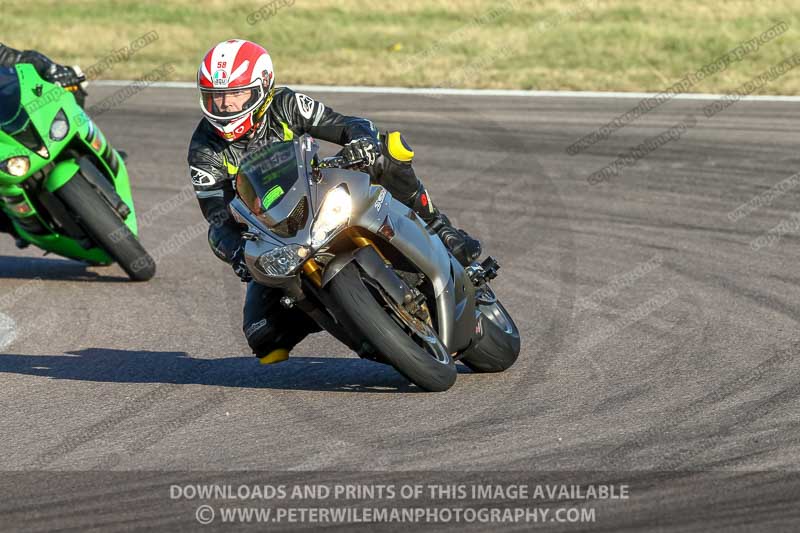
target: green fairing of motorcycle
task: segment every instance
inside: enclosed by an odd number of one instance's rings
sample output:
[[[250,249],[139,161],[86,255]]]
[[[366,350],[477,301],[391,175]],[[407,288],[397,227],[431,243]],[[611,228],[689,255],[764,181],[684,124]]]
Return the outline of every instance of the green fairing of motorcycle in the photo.
[[[11,68],[0,68],[0,207],[10,217],[19,238],[48,252],[95,265],[109,265],[117,261],[133,280],[142,281],[152,278],[155,272],[155,263],[137,240],[138,230],[129,180],[123,159],[79,105],[70,90],[44,81],[30,64],[21,64]]]

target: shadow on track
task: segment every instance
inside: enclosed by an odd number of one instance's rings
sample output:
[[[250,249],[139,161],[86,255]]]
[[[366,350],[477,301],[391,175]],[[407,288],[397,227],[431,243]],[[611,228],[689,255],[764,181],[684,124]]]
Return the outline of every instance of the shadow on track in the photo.
[[[66,259],[58,259],[5,256],[0,256],[0,279],[34,279],[72,281],[119,282],[129,282],[128,276],[106,276],[87,270],[91,265]]]
[[[61,355],[24,355],[14,354],[0,355],[0,373],[10,373],[68,380],[121,383],[156,383],[180,385],[202,385],[243,388],[339,392],[406,393],[419,391],[393,369],[387,366],[356,358],[340,357],[313,357],[297,356],[277,365],[261,366],[253,356],[212,359],[199,359],[190,357],[184,352],[136,351],[90,348]]]

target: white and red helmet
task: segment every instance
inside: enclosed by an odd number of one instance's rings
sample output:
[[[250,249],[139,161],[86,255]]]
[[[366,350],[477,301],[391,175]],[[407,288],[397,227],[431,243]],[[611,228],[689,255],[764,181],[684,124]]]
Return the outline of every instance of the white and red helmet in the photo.
[[[264,115],[272,100],[274,89],[274,72],[270,56],[264,48],[252,42],[244,40],[232,39],[218,44],[207,52],[198,70],[197,85],[200,92],[201,107],[206,118],[222,137],[230,142],[240,138],[251,130]],[[239,110],[233,111],[224,111],[215,104],[221,94],[236,94],[240,97],[243,91],[249,92],[249,97]]]

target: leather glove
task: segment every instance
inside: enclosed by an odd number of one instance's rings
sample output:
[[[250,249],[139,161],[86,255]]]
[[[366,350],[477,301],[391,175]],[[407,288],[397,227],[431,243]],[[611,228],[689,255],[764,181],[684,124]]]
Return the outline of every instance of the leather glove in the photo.
[[[239,277],[242,282],[248,282],[252,280],[252,277],[246,265],[244,258],[244,250],[243,246],[239,246],[234,253],[231,264],[235,274]]]
[[[52,83],[57,84],[63,87],[78,86],[85,80],[85,76],[79,75],[73,68],[53,63],[43,74],[42,77],[46,80]]]
[[[85,90],[86,82],[86,77],[80,72],[71,67],[64,66],[53,63],[45,72],[42,77],[46,80],[63,87],[72,92],[79,106],[84,107],[87,94]]]
[[[375,139],[368,137],[362,137],[351,141],[344,145],[342,155],[347,163],[351,166],[358,164],[366,166],[372,166],[375,162],[380,154],[380,147]]]

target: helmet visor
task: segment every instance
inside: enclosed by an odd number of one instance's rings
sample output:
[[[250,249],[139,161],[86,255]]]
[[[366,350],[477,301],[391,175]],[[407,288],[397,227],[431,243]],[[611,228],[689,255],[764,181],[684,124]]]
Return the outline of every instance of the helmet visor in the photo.
[[[214,118],[225,120],[232,120],[244,115],[256,108],[262,100],[263,94],[263,89],[260,85],[255,87],[216,89],[201,89],[201,104],[208,115]]]

